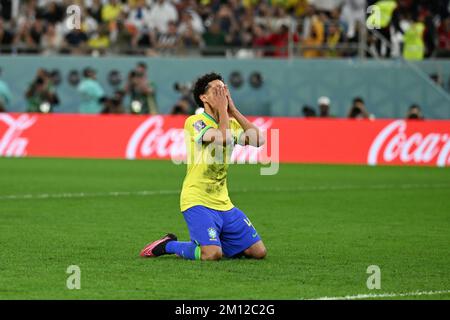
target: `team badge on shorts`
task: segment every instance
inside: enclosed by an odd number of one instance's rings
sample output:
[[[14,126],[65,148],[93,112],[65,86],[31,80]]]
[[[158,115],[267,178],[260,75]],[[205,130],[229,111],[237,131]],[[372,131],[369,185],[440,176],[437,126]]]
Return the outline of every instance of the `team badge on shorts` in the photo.
[[[209,228],[208,230],[208,234],[210,238],[209,240],[212,241],[216,241],[217,239],[217,231],[213,228]]]

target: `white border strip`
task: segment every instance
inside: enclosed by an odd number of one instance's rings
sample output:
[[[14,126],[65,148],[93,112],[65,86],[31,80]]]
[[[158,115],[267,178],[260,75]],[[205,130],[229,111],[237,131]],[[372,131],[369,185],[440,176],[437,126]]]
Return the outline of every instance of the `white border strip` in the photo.
[[[356,300],[360,299],[379,298],[388,298],[405,297],[422,296],[426,296],[446,294],[450,294],[450,290],[444,290],[440,291],[419,291],[404,293],[393,293],[371,294],[365,294],[351,295],[339,297],[322,297],[314,299],[308,299],[311,300]]]
[[[268,192],[313,191],[366,190],[402,189],[431,189],[450,188],[450,184],[405,184],[393,185],[381,184],[379,185],[371,185],[361,186],[355,185],[315,186],[309,186],[286,188],[254,188],[250,189],[246,188],[231,190],[229,192],[240,193],[263,192]],[[0,200],[16,200],[39,199],[53,199],[76,198],[110,197],[131,196],[148,196],[171,195],[175,195],[179,194],[181,190],[144,190],[142,191],[122,191],[100,192],[85,192],[63,193],[22,194],[0,195]]]

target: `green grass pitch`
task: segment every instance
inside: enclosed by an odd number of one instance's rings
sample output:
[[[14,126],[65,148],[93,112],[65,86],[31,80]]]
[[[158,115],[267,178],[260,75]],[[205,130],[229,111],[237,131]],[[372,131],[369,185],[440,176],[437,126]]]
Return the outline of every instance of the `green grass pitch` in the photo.
[[[167,161],[84,160],[53,159],[2,159],[0,165],[0,299],[297,299],[364,294],[400,293],[450,290],[450,170],[441,168],[343,166],[282,164],[278,175],[261,177],[258,165],[231,165],[228,180],[232,201],[248,215],[259,232],[268,249],[268,258],[262,261],[225,259],[219,262],[185,261],[174,256],[146,259],[138,257],[140,249],[148,242],[168,232],[175,232],[181,240],[188,240],[188,232],[179,209],[179,192],[185,172],[185,166],[177,166]],[[68,265],[78,265],[81,270],[81,290],[66,289],[67,270]],[[368,265],[378,265],[381,270],[381,290],[369,290],[366,286]],[[450,299],[449,292],[432,296],[408,296],[402,298]]]

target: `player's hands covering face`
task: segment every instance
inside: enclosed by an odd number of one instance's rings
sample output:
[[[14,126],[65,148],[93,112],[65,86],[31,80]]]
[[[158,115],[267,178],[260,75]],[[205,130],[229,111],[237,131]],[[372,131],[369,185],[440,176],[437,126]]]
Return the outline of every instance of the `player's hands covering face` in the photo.
[[[228,105],[228,101],[226,93],[226,90],[224,86],[215,86],[211,88],[212,91],[211,104],[215,109],[216,107],[219,112],[227,112]]]
[[[232,101],[231,95],[230,93],[227,85],[225,85],[225,90],[228,102],[228,111],[231,117],[237,109],[235,105],[233,99]]]

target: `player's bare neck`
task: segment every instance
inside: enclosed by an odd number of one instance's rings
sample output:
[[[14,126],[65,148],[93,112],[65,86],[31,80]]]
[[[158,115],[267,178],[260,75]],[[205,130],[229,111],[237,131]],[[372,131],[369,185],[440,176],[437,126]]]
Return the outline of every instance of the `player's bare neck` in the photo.
[[[204,104],[204,111],[215,119],[216,123],[217,122],[219,121],[219,117],[218,112],[209,105],[208,104]]]

